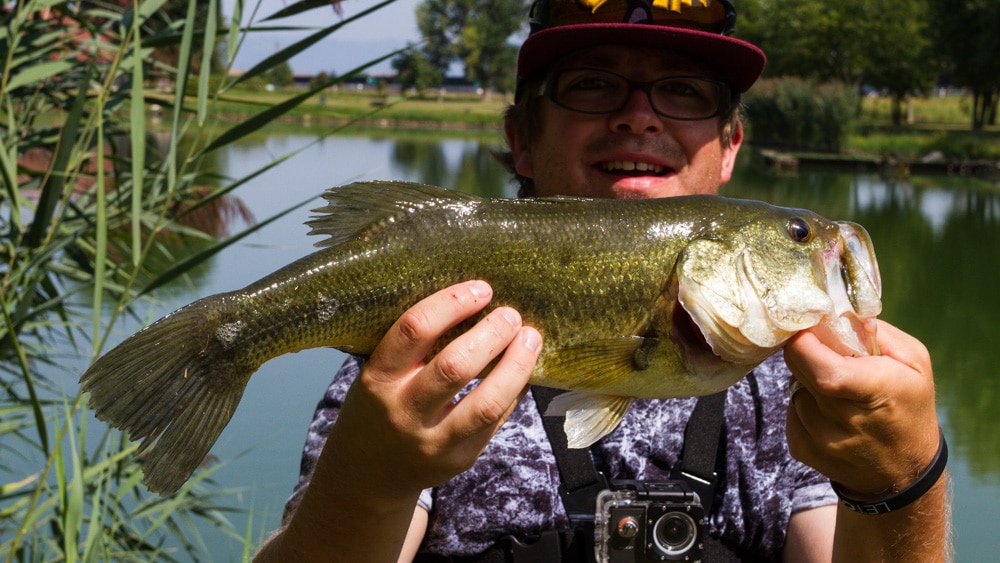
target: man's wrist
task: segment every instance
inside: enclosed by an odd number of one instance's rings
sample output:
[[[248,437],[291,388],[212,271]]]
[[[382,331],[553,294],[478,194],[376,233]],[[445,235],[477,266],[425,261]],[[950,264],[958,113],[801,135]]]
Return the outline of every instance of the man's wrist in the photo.
[[[944,435],[939,426],[939,448],[933,460],[920,476],[912,483],[902,490],[887,497],[875,500],[862,501],[851,498],[850,494],[841,484],[831,481],[832,488],[839,498],[843,506],[855,512],[868,515],[885,514],[899,510],[911,504],[923,496],[937,483],[944,471],[947,464],[948,450]]]

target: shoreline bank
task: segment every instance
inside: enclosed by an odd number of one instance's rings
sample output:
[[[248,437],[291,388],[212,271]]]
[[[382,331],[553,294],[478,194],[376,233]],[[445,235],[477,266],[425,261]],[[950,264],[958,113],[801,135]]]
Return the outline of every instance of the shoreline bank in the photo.
[[[779,172],[793,172],[803,168],[830,168],[877,173],[896,178],[904,178],[914,175],[937,175],[971,177],[987,179],[1000,179],[1000,161],[981,159],[948,159],[936,153],[920,159],[909,159],[890,156],[830,154],[787,151],[780,151],[761,147],[758,152],[766,165]]]

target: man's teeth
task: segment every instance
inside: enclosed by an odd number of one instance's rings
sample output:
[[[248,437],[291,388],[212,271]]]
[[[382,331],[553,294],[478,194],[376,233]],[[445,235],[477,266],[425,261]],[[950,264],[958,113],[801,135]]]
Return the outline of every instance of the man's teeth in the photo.
[[[635,171],[644,172],[649,172],[655,174],[662,174],[666,169],[662,166],[650,163],[642,162],[615,160],[617,161],[607,161],[602,163],[602,168],[606,171],[622,171],[631,172]]]

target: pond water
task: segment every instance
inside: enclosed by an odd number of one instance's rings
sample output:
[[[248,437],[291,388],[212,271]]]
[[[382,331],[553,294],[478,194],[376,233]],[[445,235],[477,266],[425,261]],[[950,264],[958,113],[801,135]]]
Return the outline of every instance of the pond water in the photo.
[[[997,313],[1000,309],[1000,187],[980,180],[929,177],[893,181],[867,174],[804,171],[782,176],[764,168],[751,157],[742,157],[734,179],[724,190],[725,195],[763,200],[782,205],[809,208],[829,217],[857,221],[868,228],[878,252],[884,288],[884,318],[920,338],[928,346],[934,359],[940,415],[952,452],[950,466],[954,484],[955,536],[959,561],[986,561],[995,559],[995,526],[1000,520],[1000,433],[995,431],[1000,410],[1000,382],[995,354],[1000,337]],[[425,182],[492,196],[514,197],[514,190],[490,156],[493,140],[445,139],[422,136],[333,136],[320,140],[312,134],[273,134],[225,149],[218,161],[220,173],[237,178],[290,151],[304,147],[294,158],[247,184],[237,194],[259,220],[320,193],[323,189],[357,180],[393,179]],[[297,478],[300,451],[313,408],[344,356],[334,350],[312,350],[282,357],[265,365],[252,380],[233,419],[212,451],[224,464],[215,475],[222,486],[237,489],[233,503],[253,512],[249,525],[245,514],[231,517],[237,531],[249,530],[255,542],[277,526],[285,500]],[[163,313],[201,296],[239,288],[315,249],[303,223],[316,202],[288,215],[217,256],[208,267],[161,307]],[[239,561],[243,547],[234,540],[206,531],[215,561]]]

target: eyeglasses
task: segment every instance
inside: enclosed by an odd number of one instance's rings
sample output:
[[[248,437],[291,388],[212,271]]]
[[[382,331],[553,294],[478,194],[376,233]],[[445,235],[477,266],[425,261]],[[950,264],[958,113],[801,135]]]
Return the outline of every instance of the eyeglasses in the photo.
[[[637,3],[626,0],[536,0],[532,5],[529,16],[532,32],[547,28],[570,25],[605,23],[634,23],[693,29],[729,36],[733,33],[736,17],[736,12],[731,0],[653,0]]]
[[[722,81],[696,76],[669,76],[649,82],[634,81],[611,71],[583,68],[569,68],[548,73],[536,95],[547,97],[561,107],[577,112],[591,114],[609,114],[620,110],[626,106],[633,92],[638,89],[645,92],[653,110],[659,115],[676,120],[704,120],[724,114],[734,103],[730,87]]]

